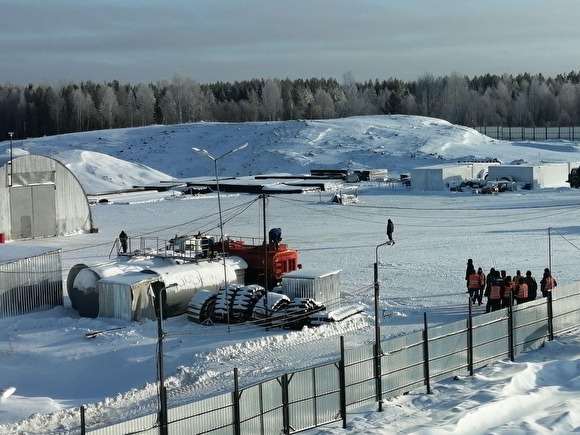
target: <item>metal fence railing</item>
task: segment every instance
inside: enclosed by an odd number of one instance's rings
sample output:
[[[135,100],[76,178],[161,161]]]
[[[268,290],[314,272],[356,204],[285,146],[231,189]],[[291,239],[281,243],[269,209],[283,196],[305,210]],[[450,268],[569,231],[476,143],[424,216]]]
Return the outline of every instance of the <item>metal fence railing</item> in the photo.
[[[474,128],[479,132],[493,139],[515,141],[532,141],[555,140],[567,140],[571,141],[580,140],[580,127],[567,126],[561,127],[513,127],[491,126],[480,126]]]
[[[333,362],[292,372],[240,389],[237,369],[234,373],[235,391],[168,410],[168,428],[160,428],[155,414],[100,428],[83,427],[81,432],[96,435],[112,435],[133,433],[148,434],[161,433],[178,434],[185,433],[208,434],[287,434],[339,421],[345,428],[347,412],[368,403],[376,403],[424,386],[429,394],[431,383],[458,375],[473,374],[474,370],[501,359],[512,359],[523,352],[538,348],[547,340],[576,328],[580,323],[580,282],[556,288],[552,296],[472,317],[471,308],[467,319],[429,328],[425,315],[424,330],[380,342],[380,357],[375,357],[374,344],[345,350],[344,339],[340,339],[340,356]]]

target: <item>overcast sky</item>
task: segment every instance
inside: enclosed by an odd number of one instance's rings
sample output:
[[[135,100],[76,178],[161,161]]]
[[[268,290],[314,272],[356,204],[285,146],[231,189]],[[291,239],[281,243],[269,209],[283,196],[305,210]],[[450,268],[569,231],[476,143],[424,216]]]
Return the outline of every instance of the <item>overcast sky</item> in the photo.
[[[202,83],[260,78],[342,78],[348,71],[358,81],[393,77],[411,81],[424,74],[447,75],[456,72],[470,76],[488,73],[496,74],[530,72],[553,76],[580,68],[580,2],[576,0],[296,0],[288,1],[260,0],[0,0],[0,84],[56,83],[61,80],[106,82],[115,79],[133,84],[168,79],[180,72]]]

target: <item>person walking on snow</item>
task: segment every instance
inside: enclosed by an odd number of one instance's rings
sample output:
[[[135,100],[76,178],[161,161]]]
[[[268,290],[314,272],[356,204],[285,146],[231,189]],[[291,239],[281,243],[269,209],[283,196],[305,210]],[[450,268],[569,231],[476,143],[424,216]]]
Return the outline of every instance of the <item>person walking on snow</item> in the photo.
[[[394,225],[394,224],[391,219],[388,219],[387,228],[387,234],[389,241],[390,244],[394,244],[395,243],[393,239]]]
[[[468,277],[467,287],[473,305],[476,301],[478,297],[478,293],[480,286],[480,275],[473,270],[473,271]]]

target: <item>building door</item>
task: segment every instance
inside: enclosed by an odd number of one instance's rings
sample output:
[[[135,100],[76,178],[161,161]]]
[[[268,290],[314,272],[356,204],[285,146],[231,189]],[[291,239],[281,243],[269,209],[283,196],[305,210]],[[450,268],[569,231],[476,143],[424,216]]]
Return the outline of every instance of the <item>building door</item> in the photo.
[[[56,236],[55,188],[54,184],[48,184],[44,185],[38,185],[15,187],[10,188],[10,202],[12,219],[11,223],[12,227],[11,235],[12,239],[29,238],[51,236]]]

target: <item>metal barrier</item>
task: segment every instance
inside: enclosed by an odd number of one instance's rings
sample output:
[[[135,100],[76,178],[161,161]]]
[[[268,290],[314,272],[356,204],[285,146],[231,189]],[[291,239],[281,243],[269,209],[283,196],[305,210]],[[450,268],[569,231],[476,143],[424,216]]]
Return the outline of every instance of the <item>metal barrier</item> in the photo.
[[[505,358],[513,359],[518,354],[541,347],[550,337],[550,323],[555,334],[561,334],[578,327],[580,323],[580,283],[555,288],[553,297],[540,299],[482,315],[472,317],[470,309],[468,319],[428,328],[426,316],[424,330],[381,342],[381,374],[374,373],[374,345],[345,349],[343,336],[340,340],[340,358],[336,361],[286,374],[240,389],[237,369],[234,374],[235,391],[168,410],[168,433],[225,434],[287,434],[342,420],[345,428],[347,411],[355,409],[362,405],[384,400],[424,386],[429,394],[431,382],[447,379],[458,374],[473,374],[473,370]],[[100,429],[86,431],[82,427],[82,433],[115,435],[131,433],[152,434],[160,432],[156,415],[149,415]],[[377,397],[377,376],[381,386],[382,397]],[[554,317],[547,317],[551,311]]]
[[[478,127],[473,128],[483,134],[494,139],[513,141],[532,141],[555,140],[565,140],[574,141],[580,139],[580,127],[567,126],[561,127],[527,127],[483,126]]]

